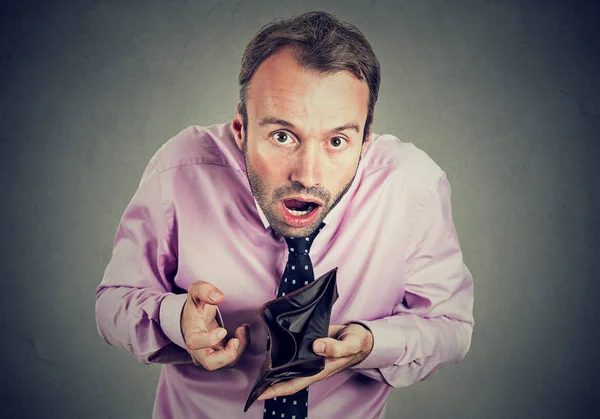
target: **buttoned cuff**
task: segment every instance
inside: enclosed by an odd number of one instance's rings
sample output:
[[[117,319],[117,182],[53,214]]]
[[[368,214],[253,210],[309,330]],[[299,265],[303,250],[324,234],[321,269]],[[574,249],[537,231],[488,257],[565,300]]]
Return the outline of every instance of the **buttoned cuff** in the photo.
[[[402,333],[398,333],[398,325],[388,323],[383,320],[376,320],[374,321],[353,321],[352,323],[359,324],[371,331],[373,338],[373,346],[371,352],[362,362],[353,366],[352,369],[359,369],[382,368],[388,367],[394,364],[403,356],[406,346],[406,340]]]
[[[163,332],[172,342],[185,349],[187,349],[181,328],[181,315],[187,299],[187,294],[169,294],[163,299],[161,303],[159,316],[160,318],[160,325]]]

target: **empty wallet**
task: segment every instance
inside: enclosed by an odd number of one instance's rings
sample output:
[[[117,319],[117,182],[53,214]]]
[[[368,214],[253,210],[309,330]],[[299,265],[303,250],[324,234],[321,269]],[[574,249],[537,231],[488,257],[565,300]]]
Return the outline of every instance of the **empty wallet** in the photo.
[[[315,375],[324,369],[325,363],[325,358],[314,353],[312,346],[315,339],[328,337],[328,332],[332,307],[338,297],[338,293],[336,283],[337,267],[305,286],[281,297],[267,302],[260,307],[259,314],[268,328],[267,353],[254,385],[250,393],[244,408],[244,413],[267,388],[276,383],[294,378]]]

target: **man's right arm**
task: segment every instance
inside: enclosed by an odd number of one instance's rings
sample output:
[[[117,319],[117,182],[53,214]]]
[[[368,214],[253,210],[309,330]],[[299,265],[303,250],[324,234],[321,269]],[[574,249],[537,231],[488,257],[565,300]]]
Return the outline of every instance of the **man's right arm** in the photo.
[[[231,339],[226,338],[222,319],[217,307],[223,300],[224,296],[215,286],[200,280],[193,282],[185,294],[174,293],[174,276],[177,271],[176,234],[173,230],[174,208],[162,197],[161,178],[158,168],[160,149],[148,164],[138,188],[122,217],[115,237],[112,256],[96,294],[96,320],[99,333],[109,344],[127,349],[142,363],[192,363],[210,370],[234,366],[250,343],[249,325],[242,325],[235,330]]]
[[[173,294],[173,278],[177,269],[176,243],[172,243],[172,220],[167,219],[161,192],[161,178],[157,168],[160,152],[158,151],[147,166],[138,188],[122,216],[114,239],[112,256],[105,271],[104,276],[96,291],[96,320],[99,333],[109,344],[125,348],[142,363],[176,363],[193,362],[186,349],[180,325],[181,314],[186,301],[186,294]]]

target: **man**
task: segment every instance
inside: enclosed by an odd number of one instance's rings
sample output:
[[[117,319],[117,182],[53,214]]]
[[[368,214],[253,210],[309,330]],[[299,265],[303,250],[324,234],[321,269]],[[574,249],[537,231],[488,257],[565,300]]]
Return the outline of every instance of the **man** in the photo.
[[[389,135],[378,136],[370,131],[380,80],[379,64],[368,42],[357,29],[324,13],[310,13],[264,27],[245,48],[240,75],[240,100],[233,123],[186,129],[164,144],[150,162],[117,230],[111,259],[97,293],[96,314],[99,332],[108,343],[128,349],[141,363],[163,363],[154,408],[154,418],[308,417],[313,418],[382,418],[391,388],[406,386],[429,377],[439,367],[460,361],[469,349],[473,323],[473,288],[471,275],[464,264],[451,214],[450,187],[445,174],[424,152]],[[267,332],[257,313],[259,306],[295,286],[294,244],[305,240],[311,243],[305,248],[307,284],[337,266],[339,298],[333,307],[329,337],[315,340],[311,349],[326,358],[325,370],[317,375],[272,385],[245,414],[242,409],[265,356]]]

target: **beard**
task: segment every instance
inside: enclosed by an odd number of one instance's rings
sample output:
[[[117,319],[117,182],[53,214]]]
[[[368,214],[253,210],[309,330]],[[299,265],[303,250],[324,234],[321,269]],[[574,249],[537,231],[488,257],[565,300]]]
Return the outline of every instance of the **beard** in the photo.
[[[334,196],[327,190],[318,186],[306,188],[298,182],[294,182],[289,185],[280,187],[276,189],[270,194],[266,184],[253,168],[248,158],[247,147],[247,139],[244,133],[243,142],[243,149],[247,175],[252,193],[274,231],[283,236],[292,237],[306,237],[313,233],[320,225],[323,220],[327,215],[341,200],[351,186],[355,178],[360,161],[360,157],[351,180],[342,188],[341,192]],[[291,227],[280,219],[279,212],[277,203],[287,196],[293,194],[300,194],[305,197],[312,197],[321,200],[323,203],[319,216],[309,225],[303,228]]]

